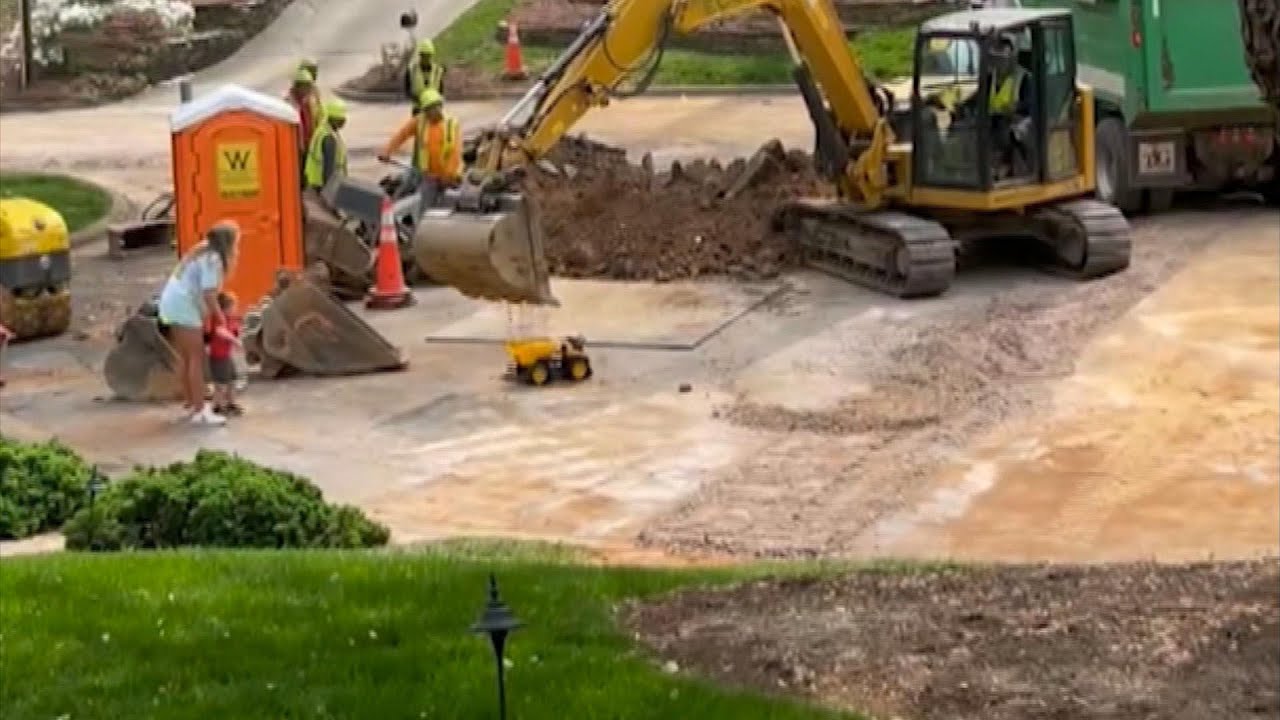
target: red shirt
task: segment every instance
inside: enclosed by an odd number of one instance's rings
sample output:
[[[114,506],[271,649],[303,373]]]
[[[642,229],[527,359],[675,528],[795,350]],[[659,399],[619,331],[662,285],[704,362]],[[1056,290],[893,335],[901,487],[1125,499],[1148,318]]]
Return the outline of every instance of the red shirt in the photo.
[[[211,332],[208,342],[208,354],[211,359],[231,359],[235,343],[215,332]],[[239,318],[227,317],[225,323],[222,327],[226,328],[233,336],[238,338],[241,330]]]

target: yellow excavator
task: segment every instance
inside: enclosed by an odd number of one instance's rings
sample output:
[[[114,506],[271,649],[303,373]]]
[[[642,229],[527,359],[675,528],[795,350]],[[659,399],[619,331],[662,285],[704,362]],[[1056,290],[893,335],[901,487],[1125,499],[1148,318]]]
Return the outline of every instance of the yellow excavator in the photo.
[[[864,76],[830,0],[612,0],[495,127],[484,130],[472,151],[475,159],[461,186],[445,194],[443,205],[426,212],[416,228],[415,249],[418,262],[434,280],[474,297],[513,302],[553,304],[536,205],[518,191],[521,169],[544,156],[589,109],[644,90],[654,76],[670,33],[689,33],[736,15],[762,10],[775,15],[795,63],[793,75],[814,124],[817,168],[840,190],[838,199],[797,201],[779,210],[778,223],[796,239],[808,264],[897,297],[922,297],[943,293],[953,281],[958,253],[972,241],[990,238],[1026,239],[1048,269],[1082,279],[1098,278],[1129,266],[1131,231],[1120,211],[1088,197],[1094,189],[1094,132],[1091,90],[1077,83],[1072,16],[1065,10],[986,9],[954,12],[931,19],[919,28],[909,102],[902,102]],[[958,41],[978,49],[976,61],[940,71],[934,62],[937,49]]]
[[[840,192],[838,198],[801,200],[779,209],[778,223],[796,239],[808,264],[903,299],[944,293],[954,278],[958,253],[973,241],[995,237],[1023,240],[1051,270],[1083,279],[1098,278],[1128,266],[1131,244],[1128,222],[1115,208],[1089,198],[1094,186],[1093,92],[1076,83],[1073,24],[1069,10],[990,9],[955,12],[926,21],[917,34],[915,67],[906,103],[864,77],[830,0],[611,0],[499,123],[483,131],[467,151],[471,166],[461,185],[425,202],[408,191],[393,203],[400,231],[420,268],[433,280],[473,298],[554,306],[536,201],[520,192],[520,177],[527,167],[544,157],[589,109],[644,91],[658,69],[670,33],[688,33],[739,14],[762,10],[774,13],[795,63],[794,76],[815,128],[815,164]],[[302,277],[259,308],[248,342],[281,374],[290,369],[328,376],[401,367],[403,355],[320,287]],[[172,372],[163,353],[134,351],[127,326],[106,373],[120,397],[153,398]],[[348,182],[337,205],[350,216],[374,222],[386,190]],[[938,62],[951,45],[976,48],[976,62]],[[154,317],[139,317],[136,323],[154,340]]]

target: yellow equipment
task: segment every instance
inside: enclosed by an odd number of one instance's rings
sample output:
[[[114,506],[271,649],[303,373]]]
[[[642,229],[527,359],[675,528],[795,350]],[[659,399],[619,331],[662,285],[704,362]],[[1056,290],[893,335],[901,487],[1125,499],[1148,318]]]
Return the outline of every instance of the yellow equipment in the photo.
[[[562,379],[577,382],[590,378],[593,372],[589,358],[585,351],[585,339],[580,336],[570,336],[559,340],[551,338],[525,338],[506,342],[505,346],[510,362],[510,373],[516,380],[537,386],[542,386],[555,379]]]
[[[942,294],[953,281],[957,254],[969,241],[992,237],[1034,238],[1047,266],[1080,279],[1101,277],[1129,266],[1130,228],[1118,210],[1088,198],[1094,188],[1093,93],[1077,82],[1072,17],[1068,10],[992,9],[954,12],[929,20],[919,29],[909,104],[904,106],[864,77],[830,0],[612,0],[495,128],[482,132],[462,186],[445,194],[446,208],[427,213],[416,229],[417,256],[432,279],[479,298],[551,304],[540,226],[527,201],[515,191],[514,172],[544,155],[591,108],[645,89],[657,68],[670,32],[688,33],[732,16],[763,9],[775,15],[794,58],[794,77],[815,127],[817,168],[839,188],[838,201],[803,200],[782,208],[777,221],[798,241],[809,264],[899,298]],[[938,70],[937,49],[948,41],[971,41],[978,61]],[[634,91],[624,92],[623,81],[638,73]],[[1026,78],[1025,83],[1006,83],[1007,77]]]
[[[68,328],[71,317],[69,232],[62,216],[49,206],[27,198],[0,198],[0,324],[9,328],[17,339],[27,339],[60,334]]]

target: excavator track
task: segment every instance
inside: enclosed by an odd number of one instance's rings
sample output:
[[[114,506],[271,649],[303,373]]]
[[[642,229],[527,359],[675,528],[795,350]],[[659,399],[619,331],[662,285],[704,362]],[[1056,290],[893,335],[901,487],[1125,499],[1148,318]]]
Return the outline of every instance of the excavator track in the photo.
[[[932,220],[897,211],[862,212],[844,205],[799,202],[783,210],[783,224],[802,246],[805,264],[859,285],[901,298],[919,298],[939,295],[949,289],[956,270],[955,244],[944,226]]]
[[[1132,243],[1130,226],[1122,213],[1111,205],[1091,199],[1079,199],[1051,205],[1038,209],[1032,213],[1033,221],[1039,223],[1043,238],[1052,250],[1054,258],[1042,268],[1054,274],[1081,280],[1096,279],[1126,269],[1130,263]]]

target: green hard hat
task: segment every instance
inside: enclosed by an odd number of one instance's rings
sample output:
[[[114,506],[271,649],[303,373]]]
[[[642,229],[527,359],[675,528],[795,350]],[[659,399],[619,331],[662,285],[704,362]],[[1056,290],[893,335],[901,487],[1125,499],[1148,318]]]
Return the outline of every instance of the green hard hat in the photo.
[[[335,119],[346,119],[347,115],[347,107],[345,102],[341,99],[336,97],[327,100],[324,104],[324,112],[327,117]]]
[[[299,84],[314,84],[314,78],[311,72],[306,67],[300,66],[295,70],[295,74],[293,78],[294,83]]]
[[[417,50],[420,55],[435,55],[435,48],[433,40],[429,39],[423,39],[418,43]]]
[[[419,107],[424,109],[439,105],[443,105],[444,101],[443,95],[439,91],[429,88],[422,91],[419,96]]]

